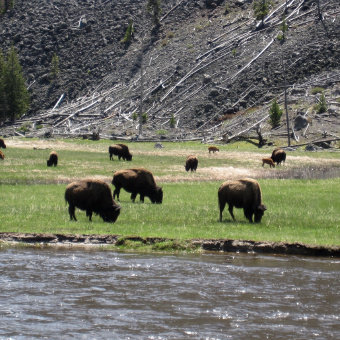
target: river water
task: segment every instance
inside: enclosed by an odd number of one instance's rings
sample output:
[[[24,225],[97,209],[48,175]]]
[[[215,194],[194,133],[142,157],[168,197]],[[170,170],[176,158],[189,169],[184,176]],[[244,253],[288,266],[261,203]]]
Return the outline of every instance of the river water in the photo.
[[[26,248],[1,246],[0,254],[0,339],[206,339],[340,339],[340,259],[275,256],[248,254],[149,254],[123,253],[110,250],[67,248]]]

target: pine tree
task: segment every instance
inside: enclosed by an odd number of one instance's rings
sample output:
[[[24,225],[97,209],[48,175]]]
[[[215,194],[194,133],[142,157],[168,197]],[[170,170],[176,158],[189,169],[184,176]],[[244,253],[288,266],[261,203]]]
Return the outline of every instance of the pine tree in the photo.
[[[283,112],[281,108],[279,106],[277,102],[276,98],[275,98],[272,104],[271,108],[269,112],[270,118],[270,123],[272,127],[273,128],[277,127],[280,123],[281,117]]]
[[[261,20],[262,22],[262,27],[264,24],[264,20],[267,15],[268,15],[270,6],[271,6],[271,2],[270,1],[262,0],[258,0],[260,1],[256,1],[253,3],[254,15],[256,19],[257,20]]]
[[[60,73],[59,64],[59,59],[56,53],[54,53],[52,57],[51,64],[51,70],[50,72],[51,80],[53,80],[57,78],[59,73]]]
[[[5,62],[2,50],[0,48],[0,126],[2,122],[5,121],[6,107],[6,105],[4,93],[4,81],[3,77],[5,68]]]
[[[159,18],[161,13],[160,0],[148,0],[147,7],[147,11],[151,14],[154,25],[157,26],[160,24],[160,18]]]
[[[17,54],[13,45],[12,45],[9,50],[3,74],[4,100],[7,105],[6,107],[5,118],[9,118],[12,122],[17,118],[21,117],[27,110],[29,106],[29,93],[27,89],[25,84],[25,80],[23,76],[22,70]]]

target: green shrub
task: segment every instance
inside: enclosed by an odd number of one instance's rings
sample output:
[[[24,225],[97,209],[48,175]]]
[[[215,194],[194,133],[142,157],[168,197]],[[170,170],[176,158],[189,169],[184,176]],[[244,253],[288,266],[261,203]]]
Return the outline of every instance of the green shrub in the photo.
[[[322,93],[324,92],[324,88],[320,87],[316,87],[311,89],[311,94],[314,94],[312,95]]]
[[[164,130],[157,130],[156,133],[158,135],[164,135],[168,134],[168,131]]]
[[[142,123],[145,124],[146,123],[148,118],[146,113],[143,113],[142,116]]]
[[[316,105],[316,109],[317,113],[322,113],[326,112],[328,107],[327,108],[327,104],[324,94],[322,93],[320,97],[320,101],[319,104]]]

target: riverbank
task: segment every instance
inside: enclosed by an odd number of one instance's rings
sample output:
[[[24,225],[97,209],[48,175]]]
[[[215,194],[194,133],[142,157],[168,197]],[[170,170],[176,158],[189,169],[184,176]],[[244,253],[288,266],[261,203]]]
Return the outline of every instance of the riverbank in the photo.
[[[196,249],[196,251],[228,252],[243,253],[260,253],[280,255],[296,255],[307,256],[330,257],[340,257],[340,247],[333,246],[329,247],[306,245],[299,243],[267,242],[257,242],[249,240],[213,239],[198,239],[188,240],[184,242],[172,239],[160,238],[123,237],[116,235],[88,235],[56,234],[13,233],[0,233],[0,244],[9,244],[14,245],[19,244],[23,244],[39,246],[64,246],[68,247],[81,246],[113,246],[118,248],[123,245],[125,249],[136,249],[136,243],[141,245],[137,249],[149,248],[159,250],[163,247],[152,247],[158,244],[166,243],[167,244],[171,243],[171,247],[167,247],[168,250],[177,251],[184,251]]]

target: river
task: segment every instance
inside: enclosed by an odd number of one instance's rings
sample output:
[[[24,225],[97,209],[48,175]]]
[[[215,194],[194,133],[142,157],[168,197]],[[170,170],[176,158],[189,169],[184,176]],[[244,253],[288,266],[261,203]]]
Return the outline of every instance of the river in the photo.
[[[246,254],[144,254],[101,250],[97,248],[27,247],[14,247],[0,246],[0,339],[212,339],[340,339],[340,259]]]

